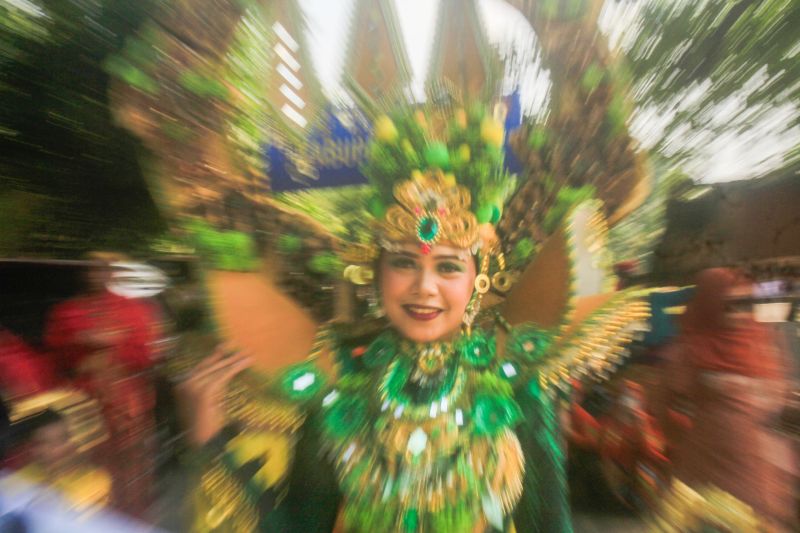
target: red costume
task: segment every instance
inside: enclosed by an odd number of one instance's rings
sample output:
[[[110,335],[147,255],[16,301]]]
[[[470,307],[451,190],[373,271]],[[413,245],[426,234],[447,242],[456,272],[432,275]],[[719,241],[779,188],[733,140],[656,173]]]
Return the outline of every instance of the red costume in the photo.
[[[155,428],[153,410],[155,403],[155,391],[148,371],[154,363],[154,344],[158,337],[158,316],[154,307],[147,303],[104,292],[69,300],[54,307],[48,320],[46,338],[62,369],[75,378],[77,384],[100,400],[110,436],[107,446],[108,467],[114,482],[114,500],[117,507],[136,516],[142,516],[150,502],[155,448],[154,444]]]
[[[659,496],[666,474],[668,460],[664,453],[666,444],[662,433],[655,419],[645,411],[644,394],[640,384],[627,380],[616,409],[601,421],[601,435],[598,446],[600,454],[606,466],[606,474],[609,478],[615,491],[627,502],[636,505],[652,506]]]
[[[771,428],[784,403],[787,386],[787,372],[771,332],[763,325],[756,322],[746,308],[741,308],[732,297],[746,281],[735,270],[708,269],[698,275],[694,297],[688,304],[680,325],[680,334],[667,354],[664,378],[666,420],[670,429],[671,455],[675,476],[691,487],[715,486],[750,506],[762,517],[795,530],[796,522],[793,487],[796,464],[791,444]]]
[[[9,331],[0,327],[0,390],[8,397],[19,397],[37,393],[48,389],[54,385],[55,381],[54,373],[47,359],[18,337]]]

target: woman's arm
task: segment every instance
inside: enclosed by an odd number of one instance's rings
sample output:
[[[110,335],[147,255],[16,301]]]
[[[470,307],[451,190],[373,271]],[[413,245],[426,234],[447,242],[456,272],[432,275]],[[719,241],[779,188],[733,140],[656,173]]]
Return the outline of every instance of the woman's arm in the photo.
[[[224,351],[204,361],[180,387],[191,442],[197,447],[194,464],[200,475],[194,495],[195,515],[193,530],[198,532],[233,531],[332,532],[339,501],[333,471],[320,455],[319,437],[314,405],[321,401],[316,394],[294,399],[282,389],[291,370],[274,380],[252,371],[233,379],[249,363],[245,358],[224,358]]]

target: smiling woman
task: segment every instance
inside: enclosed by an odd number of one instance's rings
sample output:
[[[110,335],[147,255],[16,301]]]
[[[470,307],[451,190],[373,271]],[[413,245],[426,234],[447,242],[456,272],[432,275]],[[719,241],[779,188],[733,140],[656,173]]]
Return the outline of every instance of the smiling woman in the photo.
[[[469,251],[445,245],[435,245],[430,254],[421,254],[418,245],[409,243],[401,245],[398,251],[384,254],[380,263],[380,288],[385,313],[393,326],[405,337],[416,342],[426,342],[450,340],[459,333],[464,315],[472,295],[476,271],[475,263]]]
[[[373,183],[365,227],[370,243],[350,239],[338,250],[354,283],[375,283],[386,319],[379,330],[359,334],[366,322],[321,330],[310,361],[291,367],[271,381],[250,370],[233,379],[247,364],[246,359],[218,357],[203,363],[183,387],[189,399],[192,438],[203,450],[204,483],[198,493],[197,531],[241,531],[260,528],[265,531],[436,532],[545,531],[559,533],[571,530],[563,468],[551,396],[541,393],[536,365],[552,345],[549,333],[531,326],[508,328],[509,340],[474,324],[484,294],[508,290],[508,273],[494,226],[515,181],[504,171],[498,136],[483,133],[503,130],[481,104],[468,109],[442,110],[399,109],[396,117],[378,117],[387,133],[372,142],[366,171]],[[335,359],[335,376],[330,384],[314,360],[331,353]],[[473,168],[449,155],[471,139],[470,160],[482,163]],[[429,138],[446,137],[448,125],[455,150]],[[278,470],[267,457],[286,457]]]

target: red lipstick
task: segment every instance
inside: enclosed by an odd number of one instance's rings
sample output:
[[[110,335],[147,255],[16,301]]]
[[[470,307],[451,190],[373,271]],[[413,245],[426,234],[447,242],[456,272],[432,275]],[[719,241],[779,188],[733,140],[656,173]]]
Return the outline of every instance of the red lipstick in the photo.
[[[408,315],[415,320],[422,321],[429,321],[434,319],[442,313],[442,310],[434,307],[422,306],[408,304],[403,306],[403,308]]]

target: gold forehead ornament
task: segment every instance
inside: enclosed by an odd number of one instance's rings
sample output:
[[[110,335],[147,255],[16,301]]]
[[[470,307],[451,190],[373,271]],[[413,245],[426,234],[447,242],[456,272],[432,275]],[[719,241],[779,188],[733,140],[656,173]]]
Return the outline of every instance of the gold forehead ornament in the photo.
[[[471,195],[467,188],[456,184],[455,179],[451,174],[444,175],[441,170],[424,173],[414,171],[411,179],[400,182],[394,188],[394,196],[397,203],[388,209],[383,220],[378,222],[378,230],[382,243],[399,243],[418,240],[422,254],[428,254],[437,242],[447,243],[457,248],[469,249],[474,252],[479,242],[479,227],[475,215],[470,211]]]

